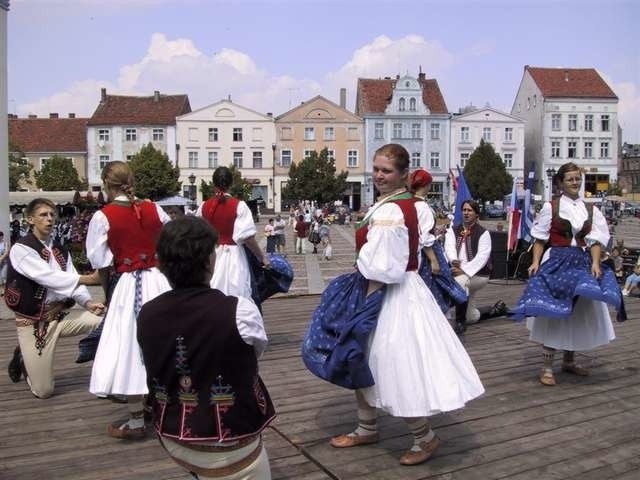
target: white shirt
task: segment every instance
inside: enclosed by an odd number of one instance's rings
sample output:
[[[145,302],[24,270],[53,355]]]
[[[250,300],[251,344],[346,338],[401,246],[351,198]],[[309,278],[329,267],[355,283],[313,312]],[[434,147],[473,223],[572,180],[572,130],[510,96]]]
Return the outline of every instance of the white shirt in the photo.
[[[460,260],[461,269],[467,276],[472,277],[485,266],[490,256],[492,245],[489,231],[485,231],[479,238],[477,251],[475,256],[471,261],[467,257],[466,248],[462,244],[458,252],[456,248],[456,240],[455,233],[453,228],[448,228],[445,237],[445,252],[449,261]]]

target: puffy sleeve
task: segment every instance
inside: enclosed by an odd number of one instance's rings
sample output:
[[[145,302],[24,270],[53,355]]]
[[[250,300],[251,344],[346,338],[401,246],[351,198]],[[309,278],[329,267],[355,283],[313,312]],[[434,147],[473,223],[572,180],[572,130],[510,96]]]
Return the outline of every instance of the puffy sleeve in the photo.
[[[202,217],[202,213],[203,207],[205,203],[206,202],[202,202],[198,207],[196,213],[195,211],[195,216],[200,217]]]
[[[91,296],[86,286],[82,285],[78,285],[72,293],[71,296],[75,302],[84,307],[86,303],[91,300]],[[68,254],[67,265],[67,272],[77,275],[79,275],[73,263],[72,259],[71,254]]]
[[[550,234],[551,223],[552,217],[552,208],[550,202],[545,202],[542,208],[538,214],[535,219],[532,227],[531,232],[532,237],[538,240],[544,241],[548,241]]]
[[[113,264],[113,255],[108,245],[108,239],[107,235],[109,228],[109,224],[105,215],[100,211],[96,211],[92,217],[88,227],[86,242],[87,257],[94,269],[105,268]]]
[[[256,229],[250,209],[244,201],[239,201],[237,209],[237,216],[235,220],[233,232],[233,241],[237,243],[242,243],[247,239],[255,235],[256,233]]]
[[[420,227],[420,243],[421,247],[431,247],[435,240],[435,236],[431,233],[435,224],[435,220],[432,209],[430,207],[426,202],[420,201],[422,202],[416,202],[415,205],[417,211],[419,227]]]
[[[447,230],[445,234],[445,253],[450,264],[453,260],[458,260],[458,256],[456,248],[455,234],[452,225]]]
[[[253,346],[258,358],[262,355],[268,342],[263,322],[263,318],[255,304],[249,299],[242,297],[238,297],[238,302],[236,312],[236,325],[241,337],[245,343]]]
[[[605,218],[600,210],[595,206],[593,207],[592,226],[590,233],[586,235],[585,239],[586,243],[590,246],[597,242],[604,246],[608,244],[610,236],[609,229]]]
[[[401,209],[393,203],[388,203],[379,207],[372,215],[369,221],[369,228],[367,236],[367,241],[358,253],[357,265],[358,269],[365,278],[387,284],[400,283],[404,277],[409,257],[409,244],[408,231],[404,223],[404,219]]]
[[[156,207],[157,213],[159,218],[163,225],[171,221],[171,217],[163,210],[161,206],[154,204]]]
[[[467,276],[472,277],[481,269],[486,265],[491,253],[491,239],[489,231],[485,231],[479,238],[478,247],[476,254],[472,260],[465,263],[461,268]]]

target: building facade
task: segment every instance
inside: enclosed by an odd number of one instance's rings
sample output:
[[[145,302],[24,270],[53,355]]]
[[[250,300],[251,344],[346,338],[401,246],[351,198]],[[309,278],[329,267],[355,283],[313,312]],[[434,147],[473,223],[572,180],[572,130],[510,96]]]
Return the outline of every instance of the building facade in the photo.
[[[572,161],[581,167],[585,173],[585,196],[596,195],[607,190],[609,183],[617,180],[619,131],[618,124],[618,98],[595,69],[555,68],[539,68],[526,65],[511,113],[525,122],[525,169],[536,168],[537,192],[547,198],[551,195],[551,174],[566,162]]]
[[[348,171],[348,187],[341,200],[352,209],[359,210],[362,204],[362,186],[365,181],[364,172],[365,164],[363,136],[363,120],[346,109],[346,89],[341,91],[341,105],[336,104],[321,96],[317,96],[285,113],[277,117],[275,122],[277,139],[275,175],[275,194],[278,211],[288,200],[282,198],[282,191],[288,179],[288,174],[291,164],[301,161],[314,151],[319,152],[327,147],[330,158],[334,158],[337,172]]]
[[[87,176],[90,186],[95,188],[101,184],[100,176],[103,167],[110,161],[128,161],[144,146],[150,143],[157,149],[167,154],[171,163],[175,166],[177,158],[176,127],[176,118],[191,111],[188,95],[165,95],[155,90],[153,97],[108,95],[105,88],[101,88],[101,101],[87,124],[86,142],[87,146]]]
[[[619,171],[619,185],[622,189],[624,194],[633,194],[632,198],[635,200],[638,194],[640,194],[640,144],[630,144],[625,142],[621,148],[621,159]]]
[[[67,118],[59,118],[58,113],[51,113],[48,118],[39,118],[35,115],[31,115],[27,118],[20,118],[14,115],[9,115],[9,136],[10,144],[13,148],[12,154],[22,154],[33,167],[31,179],[19,182],[20,189],[27,191],[38,191],[33,173],[40,170],[49,159],[55,155],[70,159],[81,180],[87,180],[87,159],[86,132],[87,118],[76,118],[74,113],[69,113]]]
[[[411,169],[424,168],[434,176],[429,196],[442,202],[447,200],[451,186],[447,187],[448,172],[450,164],[450,115],[436,79],[426,79],[424,73],[420,73],[417,78],[407,75],[402,77],[379,79],[359,79],[357,89],[356,114],[364,119],[365,145],[365,180],[364,185],[366,204],[374,203],[374,188],[371,176],[374,152],[383,145],[389,143],[397,143],[403,145],[411,155]]]
[[[267,208],[274,209],[273,182],[275,176],[273,158],[276,142],[275,127],[272,115],[259,113],[234,103],[230,100],[223,100],[177,118],[178,165],[180,170],[184,196],[193,198],[195,193],[197,203],[202,202],[202,193],[199,188],[202,181],[209,182],[216,167],[233,165],[239,169],[243,177],[252,184],[252,199],[262,200]],[[189,178],[196,180],[192,184]]]

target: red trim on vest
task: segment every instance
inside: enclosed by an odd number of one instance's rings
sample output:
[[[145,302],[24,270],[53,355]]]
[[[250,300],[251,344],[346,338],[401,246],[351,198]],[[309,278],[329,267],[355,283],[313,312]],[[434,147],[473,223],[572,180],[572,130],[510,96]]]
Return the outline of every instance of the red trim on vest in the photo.
[[[218,197],[214,197],[205,202],[202,209],[202,217],[215,228],[219,235],[219,239],[218,244],[223,245],[237,245],[233,239],[233,233],[235,221],[237,217],[237,211],[239,200],[233,197],[227,197],[225,203],[220,203]]]
[[[553,247],[570,247],[573,237],[573,232],[571,224],[568,220],[564,219],[559,216],[559,198],[556,198],[551,201],[552,213],[552,218],[550,230],[549,245]],[[591,205],[587,205],[588,217],[585,221],[581,230],[575,236],[576,242],[578,247],[586,247],[585,237],[591,232],[592,226],[592,221],[593,209]]]

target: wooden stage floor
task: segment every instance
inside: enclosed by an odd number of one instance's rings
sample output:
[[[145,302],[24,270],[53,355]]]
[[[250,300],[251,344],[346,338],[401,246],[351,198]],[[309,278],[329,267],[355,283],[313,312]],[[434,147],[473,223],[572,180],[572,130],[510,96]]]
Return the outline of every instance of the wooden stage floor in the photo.
[[[556,387],[544,387],[536,380],[541,364],[540,346],[528,342],[526,328],[503,318],[489,320],[470,327],[465,337],[465,344],[486,388],[486,394],[460,410],[432,417],[432,423],[443,444],[430,461],[417,467],[402,467],[397,460],[411,442],[403,421],[385,415],[379,419],[380,443],[341,451],[328,446],[329,437],[352,430],[356,416],[353,393],[320,381],[304,368],[299,353],[302,336],[318,299],[318,295],[272,299],[265,304],[265,321],[271,346],[261,361],[261,372],[276,405],[278,417],[265,434],[274,479],[479,479],[563,479],[598,480],[607,478],[640,479],[640,300],[628,299],[629,322],[615,325],[617,339],[608,346],[579,355],[578,360],[591,368],[592,375],[583,379],[558,372]],[[5,370],[17,338],[12,319],[0,321],[0,410],[0,478],[4,480],[37,479],[186,479],[190,477],[168,459],[152,434],[140,442],[119,441],[106,436],[106,423],[126,416],[124,406],[96,399],[87,392],[91,365],[75,365],[76,339],[65,339],[60,343],[56,358],[57,394],[49,400],[38,400],[29,393],[25,383],[11,384]],[[522,290],[522,283],[492,282],[482,293],[480,304],[492,304],[500,297],[511,306]]]

